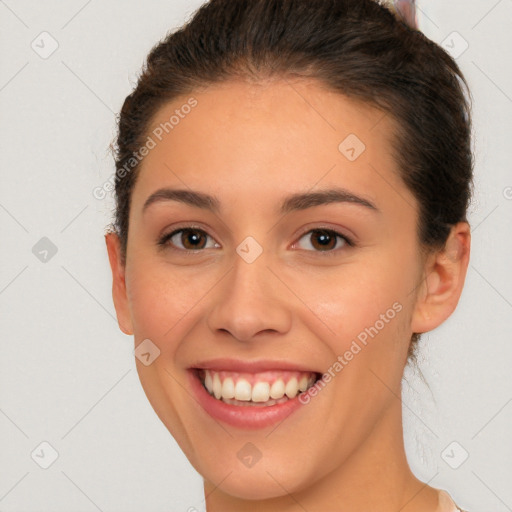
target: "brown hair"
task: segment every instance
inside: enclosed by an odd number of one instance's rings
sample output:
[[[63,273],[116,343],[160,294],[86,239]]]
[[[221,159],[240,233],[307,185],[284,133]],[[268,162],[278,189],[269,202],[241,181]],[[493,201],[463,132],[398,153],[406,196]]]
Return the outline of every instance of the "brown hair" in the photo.
[[[424,249],[438,249],[444,247],[451,225],[465,220],[471,194],[473,168],[470,105],[465,95],[469,88],[455,60],[438,45],[375,0],[211,0],[198,9],[192,18],[181,28],[169,34],[151,50],[135,89],[125,100],[120,115],[116,151],[116,207],[114,229],[120,238],[124,262],[126,255],[130,201],[139,165],[135,165],[126,173],[127,165],[144,142],[152,119],[161,107],[175,98],[230,79],[259,80],[276,77],[313,78],[335,91],[370,104],[388,113],[398,127],[393,139],[392,150],[403,181],[417,199],[419,207],[418,239]]]

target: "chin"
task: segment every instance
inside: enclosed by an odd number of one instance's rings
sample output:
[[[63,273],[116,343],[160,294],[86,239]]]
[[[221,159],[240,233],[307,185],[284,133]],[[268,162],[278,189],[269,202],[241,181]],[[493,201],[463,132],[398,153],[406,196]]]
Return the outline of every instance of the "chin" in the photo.
[[[264,500],[282,497],[287,495],[291,492],[296,492],[297,488],[301,488],[305,485],[301,485],[296,481],[297,475],[284,474],[276,468],[267,472],[264,467],[256,472],[255,468],[249,469],[245,469],[231,468],[232,472],[226,478],[227,473],[221,473],[217,470],[211,479],[207,479],[213,487],[216,487],[228,495],[244,500]]]
[[[211,488],[206,490],[207,495],[214,488],[230,496],[243,500],[268,500],[287,496],[291,493],[299,492],[309,487],[314,480],[322,477],[322,467],[314,469],[310,459],[307,464],[299,464],[296,450],[288,454],[267,458],[263,457],[251,467],[246,467],[240,463],[236,455],[224,464],[220,464],[217,455],[212,455],[211,461],[203,458],[200,463],[194,466]]]

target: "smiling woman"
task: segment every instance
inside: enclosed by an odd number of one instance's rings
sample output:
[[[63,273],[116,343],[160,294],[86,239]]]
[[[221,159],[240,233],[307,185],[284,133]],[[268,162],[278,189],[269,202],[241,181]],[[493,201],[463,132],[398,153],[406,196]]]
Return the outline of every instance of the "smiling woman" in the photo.
[[[400,390],[404,368],[413,355],[420,334],[436,328],[453,313],[462,291],[469,259],[470,231],[466,216],[472,181],[471,125],[464,78],[453,59],[417,29],[413,2],[397,2],[392,12],[374,0],[211,0],[199,9],[189,22],[153,48],[134,92],[126,98],[120,115],[115,169],[123,170],[156,131],[159,139],[116,183],[116,219],[105,239],[113,275],[113,298],[121,331],[134,336],[135,346],[159,356],[137,361],[138,375],[151,406],[203,478],[207,512],[378,510],[382,512],[445,512],[458,510],[446,492],[419,481],[409,468],[404,450]]]

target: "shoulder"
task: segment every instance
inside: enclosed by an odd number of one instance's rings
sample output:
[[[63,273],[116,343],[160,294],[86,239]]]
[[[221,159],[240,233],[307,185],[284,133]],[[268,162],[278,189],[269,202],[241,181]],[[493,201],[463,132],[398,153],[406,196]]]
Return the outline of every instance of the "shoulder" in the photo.
[[[448,493],[444,490],[440,489],[439,492],[439,512],[469,512],[464,510],[457,506]]]

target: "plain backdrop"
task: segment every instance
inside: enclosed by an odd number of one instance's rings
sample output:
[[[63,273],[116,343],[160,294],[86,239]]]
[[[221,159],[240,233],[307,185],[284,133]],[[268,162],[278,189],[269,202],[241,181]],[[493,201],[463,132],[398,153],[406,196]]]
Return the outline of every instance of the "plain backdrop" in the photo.
[[[201,481],[147,401],[136,373],[132,338],[119,331],[111,296],[111,274],[104,241],[104,230],[111,220],[113,199],[96,200],[92,191],[110,178],[114,170],[108,147],[115,134],[115,116],[132,88],[148,50],[168,32],[185,22],[202,1],[166,0],[105,0],[35,1],[0,0],[0,131],[1,156],[0,221],[1,229],[0,306],[1,342],[0,365],[0,511],[105,512],[151,512],[204,510]],[[433,486],[449,490],[456,502],[473,512],[503,512],[512,510],[512,371],[512,285],[510,261],[512,246],[512,133],[511,0],[424,0],[419,3],[420,27],[427,36],[451,50],[468,79],[473,96],[476,195],[469,214],[473,232],[471,260],[466,285],[456,312],[439,328],[423,337],[419,363],[426,385],[415,371],[407,370],[403,393],[406,450],[415,475]]]

